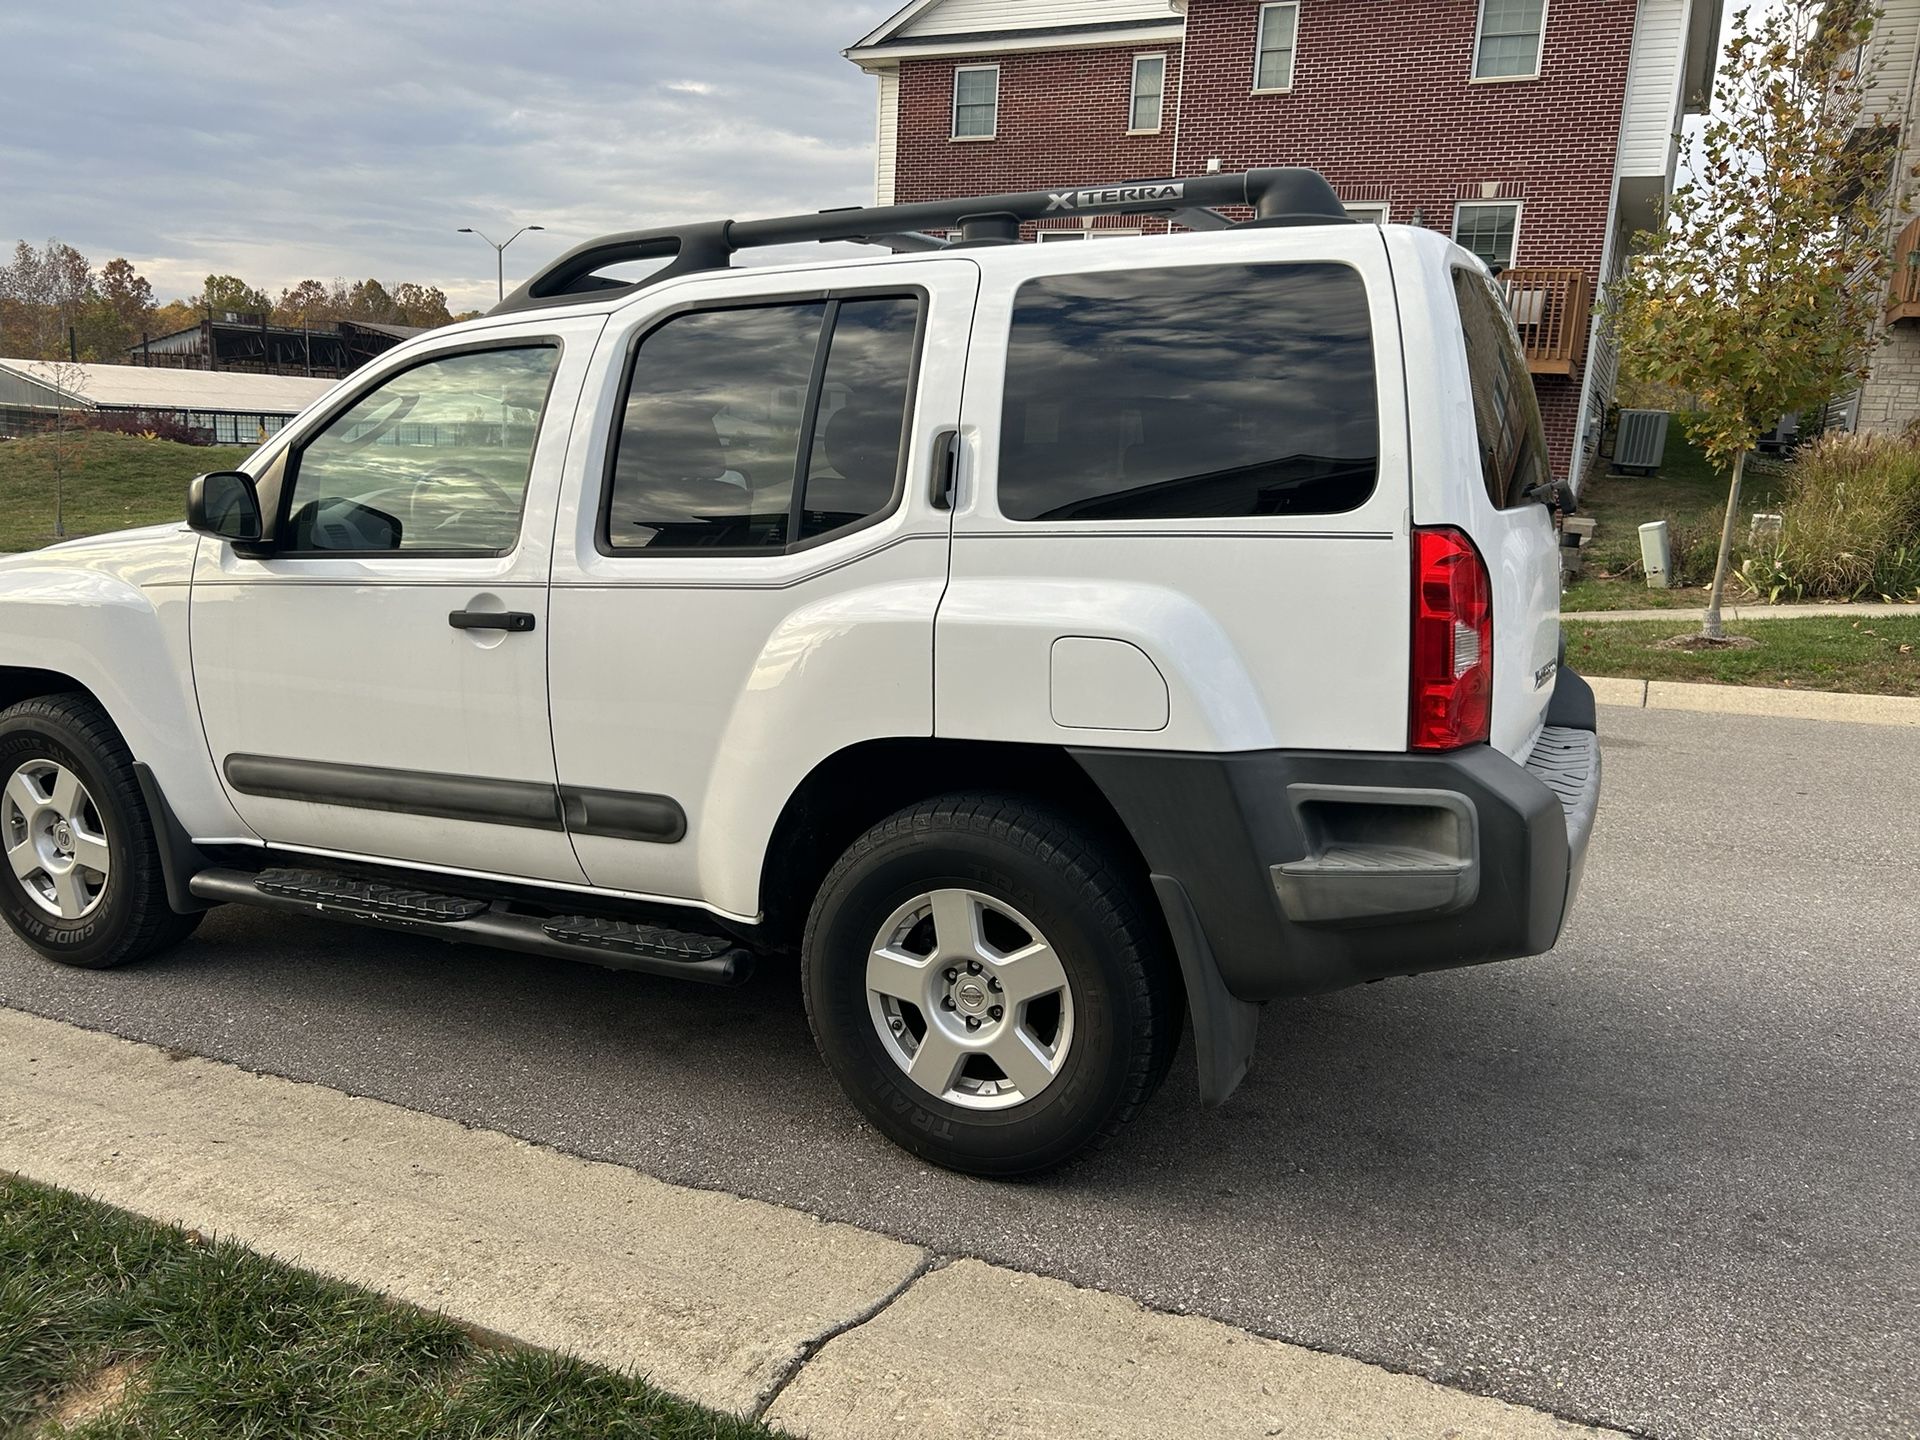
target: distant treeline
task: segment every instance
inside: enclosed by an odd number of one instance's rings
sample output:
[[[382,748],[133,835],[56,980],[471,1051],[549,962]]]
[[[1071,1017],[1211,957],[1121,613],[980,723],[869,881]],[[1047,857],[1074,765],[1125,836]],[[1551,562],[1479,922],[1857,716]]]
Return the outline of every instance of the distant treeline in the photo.
[[[0,265],[0,356],[44,360],[68,359],[70,340],[81,362],[122,362],[143,336],[157,336],[195,326],[210,313],[266,314],[278,326],[324,328],[342,320],[433,327],[456,320],[441,289],[409,282],[388,286],[372,278],[353,283],[308,279],[281,291],[277,299],[234,275],[208,275],[200,292],[184,300],[157,305],[151,284],[124,258],[114,258],[97,269],[74,247],[52,240],[39,250],[20,240],[9,263]]]

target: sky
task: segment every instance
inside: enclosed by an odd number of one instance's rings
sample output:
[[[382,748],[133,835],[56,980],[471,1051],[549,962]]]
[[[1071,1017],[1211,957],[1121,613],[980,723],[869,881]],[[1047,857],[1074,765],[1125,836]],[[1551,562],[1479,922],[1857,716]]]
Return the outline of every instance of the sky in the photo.
[[[60,238],[99,264],[124,254],[166,300],[196,292],[207,273],[233,273],[274,294],[304,278],[419,282],[442,287],[456,311],[493,303],[495,255],[463,225],[502,240],[523,224],[543,224],[507,251],[507,286],[573,244],[601,233],[689,220],[791,213],[871,201],[875,83],[839,54],[898,7],[898,0],[253,0],[0,0],[0,246]]]
[[[898,7],[884,0],[159,0],[0,0],[0,246],[60,238],[99,264],[124,254],[166,300],[196,292],[208,272],[234,273],[273,294],[303,278],[409,280],[441,286],[456,311],[493,303],[495,254],[461,226],[474,226],[499,241],[523,224],[544,224],[507,251],[508,289],[537,264],[596,234],[692,219],[776,214],[871,202],[875,82],[839,54]]]

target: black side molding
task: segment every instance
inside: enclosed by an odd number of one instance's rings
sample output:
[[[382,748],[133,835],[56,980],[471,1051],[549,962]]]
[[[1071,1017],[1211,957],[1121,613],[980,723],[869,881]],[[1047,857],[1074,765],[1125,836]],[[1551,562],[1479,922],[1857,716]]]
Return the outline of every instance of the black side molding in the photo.
[[[686,814],[678,802],[666,796],[564,786],[560,790],[566,827],[573,834],[659,843],[675,843],[684,838],[687,828]]]
[[[1549,727],[1561,727],[1593,733],[1597,731],[1597,710],[1594,692],[1585,679],[1565,666],[1563,659],[1557,672],[1556,686],[1550,701],[1545,723]]]
[[[265,756],[228,755],[223,767],[229,785],[243,794],[317,804],[665,844],[676,843],[687,834],[685,810],[672,797],[509,780]]]

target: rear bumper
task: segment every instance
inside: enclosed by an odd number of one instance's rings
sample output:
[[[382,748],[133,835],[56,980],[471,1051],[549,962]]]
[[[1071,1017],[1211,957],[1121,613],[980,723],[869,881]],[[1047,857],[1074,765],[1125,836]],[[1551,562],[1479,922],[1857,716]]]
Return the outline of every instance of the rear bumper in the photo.
[[[1484,745],[1444,754],[1273,751],[1229,754],[1081,750],[1075,756],[1113,804],[1148,862],[1185,968],[1198,1029],[1208,1021],[1209,1002],[1195,987],[1217,986],[1212,1007],[1232,1018],[1236,1005],[1328,991],[1372,980],[1541,953],[1555,945],[1577,892],[1598,802],[1601,766],[1590,687],[1563,670],[1544,732],[1525,766]]]

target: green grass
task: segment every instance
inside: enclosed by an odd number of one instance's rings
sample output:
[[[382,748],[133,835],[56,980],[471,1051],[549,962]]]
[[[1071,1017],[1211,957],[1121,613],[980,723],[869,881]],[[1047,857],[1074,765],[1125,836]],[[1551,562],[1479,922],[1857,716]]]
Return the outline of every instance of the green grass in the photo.
[[[63,487],[65,528],[68,538],[184,519],[186,483],[198,473],[235,468],[252,451],[242,447],[201,447],[110,433],[80,432],[67,440],[76,453]],[[38,436],[0,442],[0,553],[29,550],[54,542],[54,455],[57,442]]]
[[[1762,621],[1726,627],[1729,634],[1750,636],[1759,642],[1756,648],[1702,651],[1663,649],[1658,642],[1676,636],[1699,633],[1697,622],[1597,622],[1583,625],[1571,614],[1566,621],[1569,664],[1580,674],[1920,697],[1920,618],[1826,618]]]
[[[619,1440],[745,1440],[774,1432],[673,1398],[636,1379],[544,1352],[485,1349],[451,1322],[262,1258],[238,1246],[161,1226],[78,1197],[0,1176],[0,1437],[73,1437],[77,1440],[295,1440],[407,1440],[520,1440],[615,1437]],[[132,1377],[120,1402],[86,1415],[78,1402],[99,1387],[102,1372]]]
[[[1681,433],[1677,416],[1670,429],[1665,461],[1658,476],[1645,477],[1592,473],[1580,500],[1580,513],[1599,521],[1597,535],[1585,551],[1585,576],[1567,590],[1562,607],[1568,611],[1643,608],[1704,608],[1725,511],[1727,478],[1714,471],[1696,446]],[[1663,519],[1669,522],[1678,578],[1687,584],[1669,591],[1648,590],[1639,569],[1639,525]],[[1785,477],[1768,462],[1751,463],[1743,483],[1741,516],[1776,507]]]

